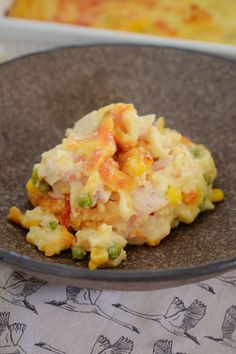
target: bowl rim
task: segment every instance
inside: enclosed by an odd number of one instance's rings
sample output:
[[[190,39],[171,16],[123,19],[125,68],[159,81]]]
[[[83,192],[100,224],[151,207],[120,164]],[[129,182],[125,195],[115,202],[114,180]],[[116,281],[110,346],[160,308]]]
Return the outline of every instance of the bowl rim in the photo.
[[[187,280],[209,276],[209,277],[232,270],[236,268],[236,257],[231,258],[190,267],[180,267],[164,269],[138,270],[129,270],[97,269],[92,271],[87,268],[77,268],[76,266],[66,265],[58,263],[52,263],[40,261],[34,259],[16,252],[8,251],[0,247],[0,262],[16,267],[20,267],[22,270],[31,271],[38,274],[55,276],[58,278],[80,279],[90,281],[129,282],[140,282],[144,283],[155,282],[169,282],[179,280]]]
[[[209,276],[229,271],[236,268],[236,256],[218,261],[211,262],[189,267],[179,267],[163,269],[132,270],[98,269],[92,271],[87,268],[78,268],[74,266],[57,263],[52,263],[36,260],[30,257],[21,254],[17,252],[9,251],[0,246],[0,262],[15,267],[19,267],[23,270],[28,271],[32,271],[38,274],[49,275],[59,278],[81,279],[88,281],[97,281],[122,282],[126,283],[131,282],[143,283],[156,282],[169,282],[179,280],[187,280]],[[236,60],[220,56],[216,54],[208,53],[192,49],[179,48],[169,45],[161,45],[137,43],[92,43],[88,44],[57,46],[54,48],[26,54],[0,63],[0,69],[12,63],[32,57],[72,49],[96,47],[139,47],[165,49],[183,52],[189,52],[201,56],[205,56],[209,57],[236,65]]]
[[[182,52],[192,53],[201,56],[211,57],[219,60],[228,62],[236,65],[236,58],[229,57],[225,57],[223,52],[222,55],[193,48],[184,48],[176,47],[171,44],[165,44],[167,45],[161,44],[140,43],[116,42],[103,42],[102,39],[100,43],[93,42],[89,43],[66,45],[55,45],[55,47],[46,49],[40,49],[35,52],[35,51],[25,54],[20,55],[16,57],[8,59],[0,63],[0,70],[4,66],[12,63],[26,59],[30,57],[38,56],[50,53],[63,51],[69,49],[73,49],[95,47],[139,47],[165,49]],[[236,50],[236,44],[235,47]]]

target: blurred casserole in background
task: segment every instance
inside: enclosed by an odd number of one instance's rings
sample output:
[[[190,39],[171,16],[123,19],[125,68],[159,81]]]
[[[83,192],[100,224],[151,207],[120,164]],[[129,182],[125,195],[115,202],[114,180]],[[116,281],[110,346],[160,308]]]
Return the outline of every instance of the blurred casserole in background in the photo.
[[[97,28],[101,28],[155,35],[187,39],[204,41],[217,42],[236,45],[236,0],[160,0],[15,0],[13,4],[7,13],[8,16],[29,19],[72,24]]]

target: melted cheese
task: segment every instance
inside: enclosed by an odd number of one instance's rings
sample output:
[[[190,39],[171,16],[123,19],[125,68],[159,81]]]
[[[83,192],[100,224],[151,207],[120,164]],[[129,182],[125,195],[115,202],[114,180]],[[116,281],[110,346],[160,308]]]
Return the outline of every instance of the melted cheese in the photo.
[[[89,0],[16,0],[13,5],[9,10],[8,15],[10,16],[37,20],[52,21],[99,28],[103,28],[178,38],[179,38],[236,44],[236,26],[235,22],[236,14],[236,4],[235,0],[141,0],[125,0],[104,0],[97,1]]]

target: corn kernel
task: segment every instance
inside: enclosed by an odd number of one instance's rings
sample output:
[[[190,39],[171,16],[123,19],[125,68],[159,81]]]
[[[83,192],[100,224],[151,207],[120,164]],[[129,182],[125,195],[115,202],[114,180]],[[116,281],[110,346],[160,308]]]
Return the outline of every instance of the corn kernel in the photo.
[[[224,200],[224,194],[223,190],[215,188],[214,190],[213,188],[210,198],[211,202],[220,202]]]
[[[26,189],[28,193],[28,195],[31,195],[40,197],[42,194],[33,184],[32,179],[30,179],[26,184]]]
[[[40,251],[44,252],[45,256],[48,257],[53,257],[51,256],[55,255],[55,249],[54,245],[48,245],[45,247],[39,248],[40,246],[38,248]],[[57,253],[59,253],[58,251]]]
[[[137,158],[128,158],[124,165],[124,171],[128,173],[130,175],[136,177],[136,176],[140,176],[146,171],[146,167],[144,162],[141,160]]]
[[[22,223],[23,214],[21,212],[17,207],[13,206],[14,207],[11,207],[7,216],[7,218],[8,220],[21,225]]]
[[[170,204],[175,205],[180,204],[182,201],[182,193],[180,188],[172,186],[169,186],[167,193],[167,197]]]
[[[27,210],[25,214],[22,217],[22,226],[29,229],[30,228],[33,226],[39,226],[42,220],[43,215],[43,211],[41,207],[37,207],[31,210]]]
[[[95,264],[90,260],[88,266],[90,270],[92,270],[97,269],[97,265]]]
[[[37,219],[32,219],[24,220],[24,218],[23,216],[22,222],[22,226],[29,229],[30,228],[33,226],[37,226],[40,225],[40,221]]]
[[[27,183],[26,182],[26,187],[27,191],[31,193],[35,191],[36,189],[33,184],[32,179],[29,179]]]
[[[99,266],[105,264],[108,260],[109,256],[107,251],[99,247],[93,247],[91,251],[90,256],[92,263],[93,263]]]

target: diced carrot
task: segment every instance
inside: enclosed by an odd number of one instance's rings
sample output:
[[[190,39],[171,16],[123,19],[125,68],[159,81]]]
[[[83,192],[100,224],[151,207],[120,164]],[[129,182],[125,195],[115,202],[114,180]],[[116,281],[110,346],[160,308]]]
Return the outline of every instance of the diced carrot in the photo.
[[[196,203],[197,199],[198,196],[196,192],[191,192],[186,194],[184,193],[183,192],[183,197],[184,203],[188,205],[192,205]]]
[[[191,145],[192,143],[190,139],[184,136],[182,136],[181,141],[181,143],[187,145]]]

